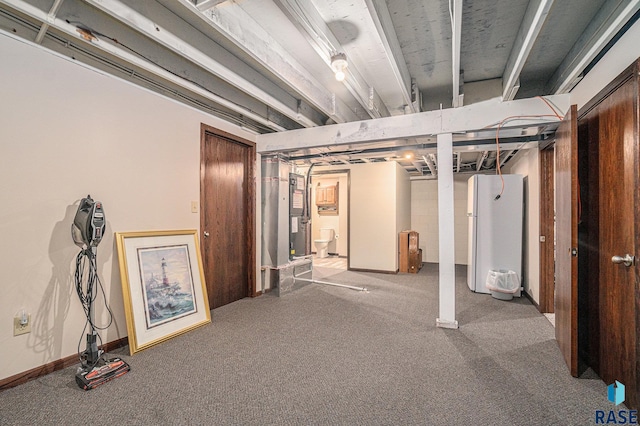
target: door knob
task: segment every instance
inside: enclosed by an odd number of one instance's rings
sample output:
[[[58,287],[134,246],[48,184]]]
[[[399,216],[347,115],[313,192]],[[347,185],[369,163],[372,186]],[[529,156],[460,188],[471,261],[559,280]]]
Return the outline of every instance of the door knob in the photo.
[[[210,234],[208,233],[210,232],[204,231],[204,237],[209,237]]]
[[[635,256],[628,254],[627,253],[624,257],[620,256],[616,256],[618,255],[612,257],[612,262],[616,264],[621,264],[621,263],[628,267],[632,266],[635,262]]]

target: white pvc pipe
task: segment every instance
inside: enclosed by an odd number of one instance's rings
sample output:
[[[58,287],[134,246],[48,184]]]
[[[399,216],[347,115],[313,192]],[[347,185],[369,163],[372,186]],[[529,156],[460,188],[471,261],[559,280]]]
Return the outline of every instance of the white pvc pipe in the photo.
[[[328,282],[311,279],[301,278],[297,276],[294,276],[294,279],[297,280],[313,283],[333,286],[352,289],[354,290],[361,291],[369,291],[364,287],[359,287],[341,284]]]

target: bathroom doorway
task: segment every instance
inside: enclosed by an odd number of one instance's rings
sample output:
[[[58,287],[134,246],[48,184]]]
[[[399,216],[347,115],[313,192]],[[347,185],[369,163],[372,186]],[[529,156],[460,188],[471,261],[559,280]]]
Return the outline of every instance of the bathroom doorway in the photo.
[[[349,270],[349,200],[350,178],[349,170],[329,170],[325,171],[313,171],[311,178],[311,249],[314,256],[314,267],[322,267],[345,270]]]

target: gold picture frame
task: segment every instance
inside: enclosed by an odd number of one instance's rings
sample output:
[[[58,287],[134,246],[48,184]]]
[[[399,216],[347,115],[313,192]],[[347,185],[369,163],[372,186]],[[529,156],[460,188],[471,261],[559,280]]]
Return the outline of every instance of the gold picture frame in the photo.
[[[161,231],[119,232],[114,235],[116,239],[130,351],[130,355],[211,322],[211,318],[197,234],[197,230],[172,230]]]

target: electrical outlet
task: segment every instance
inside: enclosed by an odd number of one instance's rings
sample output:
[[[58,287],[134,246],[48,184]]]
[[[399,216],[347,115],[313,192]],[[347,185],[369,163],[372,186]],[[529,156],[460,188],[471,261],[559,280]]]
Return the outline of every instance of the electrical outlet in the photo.
[[[14,336],[16,336],[29,333],[31,332],[31,316],[29,313],[27,316],[27,320],[26,324],[22,324],[21,321],[21,316],[16,316],[14,319]]]

